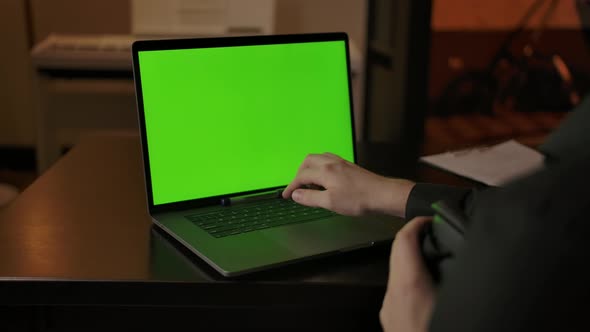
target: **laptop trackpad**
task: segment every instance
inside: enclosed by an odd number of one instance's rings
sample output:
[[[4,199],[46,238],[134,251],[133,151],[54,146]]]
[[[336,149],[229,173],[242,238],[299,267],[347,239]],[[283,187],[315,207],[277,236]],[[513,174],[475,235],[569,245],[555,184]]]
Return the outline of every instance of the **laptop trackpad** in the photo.
[[[280,242],[281,246],[299,255],[308,255],[336,251],[346,251],[352,248],[360,248],[365,246],[369,246],[373,243],[392,239],[400,226],[391,219],[375,218],[375,220],[369,220],[365,217],[361,218],[356,218],[337,216],[337,217],[285,227],[276,228],[272,235]]]

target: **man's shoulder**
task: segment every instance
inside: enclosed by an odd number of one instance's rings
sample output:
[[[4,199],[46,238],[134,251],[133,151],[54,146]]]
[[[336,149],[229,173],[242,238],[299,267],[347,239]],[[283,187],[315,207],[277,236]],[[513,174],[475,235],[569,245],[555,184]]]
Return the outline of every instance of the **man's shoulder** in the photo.
[[[510,233],[529,233],[534,230],[541,227],[550,231],[554,227],[558,228],[563,227],[578,219],[582,215],[586,216],[586,210],[590,205],[590,152],[556,162],[533,174],[516,181],[503,188],[485,193],[487,197],[478,200],[478,206],[474,211],[473,220],[479,223],[488,223],[487,227],[495,227],[499,229],[510,229]],[[590,231],[589,222],[576,226],[582,228],[586,227]]]

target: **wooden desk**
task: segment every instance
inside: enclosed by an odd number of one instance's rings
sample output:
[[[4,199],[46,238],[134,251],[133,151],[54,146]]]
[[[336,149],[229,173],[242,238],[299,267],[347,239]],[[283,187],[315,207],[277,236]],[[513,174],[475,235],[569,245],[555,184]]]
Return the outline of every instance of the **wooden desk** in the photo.
[[[0,215],[0,317],[0,329],[7,326],[14,330],[135,330],[160,328],[168,330],[190,327],[194,330],[233,330],[246,328],[285,330],[366,331],[379,330],[378,313],[385,289],[388,267],[389,245],[308,262],[250,275],[239,279],[225,279],[193,255],[188,254],[152,227],[146,207],[139,140],[136,135],[114,136],[88,136],[47,171]]]

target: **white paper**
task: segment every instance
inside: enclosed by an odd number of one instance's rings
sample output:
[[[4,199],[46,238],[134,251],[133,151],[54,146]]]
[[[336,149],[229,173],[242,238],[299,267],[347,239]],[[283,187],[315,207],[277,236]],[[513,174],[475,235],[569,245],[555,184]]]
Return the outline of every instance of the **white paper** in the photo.
[[[506,142],[490,147],[470,149],[422,157],[420,159],[427,163],[454,173],[493,186],[500,186],[514,179],[531,173],[544,166],[544,156],[537,151],[512,140]]]

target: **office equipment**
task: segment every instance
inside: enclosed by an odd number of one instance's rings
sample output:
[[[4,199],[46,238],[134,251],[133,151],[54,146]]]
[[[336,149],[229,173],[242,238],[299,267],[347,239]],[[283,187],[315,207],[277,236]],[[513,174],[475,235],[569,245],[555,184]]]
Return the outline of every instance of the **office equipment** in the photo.
[[[135,42],[133,46],[134,71],[144,158],[148,204],[154,223],[160,227],[225,276],[233,276],[310,258],[369,246],[392,239],[397,227],[386,217],[349,218],[314,209],[303,210],[276,197],[276,189],[288,185],[306,154],[330,151],[352,162],[356,162],[347,35],[342,33],[148,41]],[[248,218],[260,212],[268,213],[271,207],[259,205],[258,200],[284,209],[273,219],[268,216],[253,221]],[[243,205],[223,206],[222,201],[247,196]]]
[[[516,178],[529,174],[542,167],[544,162],[544,156],[540,153],[513,140],[489,147],[480,148],[476,148],[421,157],[420,160],[434,166],[483,183],[492,186],[500,186]]]
[[[35,45],[32,52],[32,56],[33,64],[45,71],[65,70],[102,71],[100,70],[129,72],[131,67],[131,45],[133,41],[137,39],[134,35],[73,35],[51,34],[41,42]]]
[[[72,35],[52,34],[34,47],[30,55],[36,72],[36,96],[35,100],[36,112],[36,153],[37,171],[41,173],[48,169],[60,156],[62,147],[75,143],[76,138],[71,138],[72,131],[107,130],[138,127],[134,109],[135,105],[131,66],[131,44],[136,38],[130,35]],[[88,103],[88,96],[94,101]]]
[[[132,33],[136,35],[185,36],[205,36],[233,34],[272,34],[274,30],[275,8],[275,0],[193,0],[189,1],[183,0],[131,0]]]

